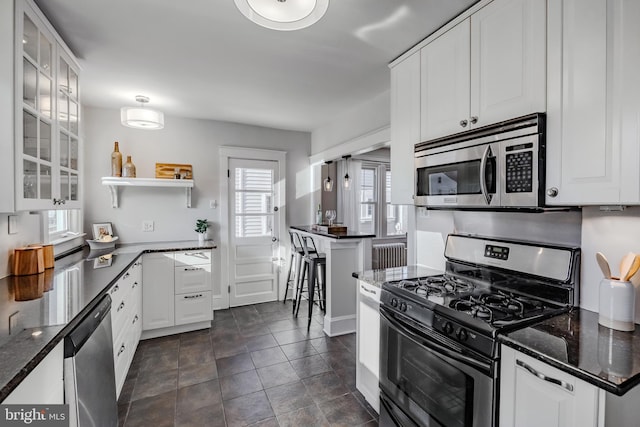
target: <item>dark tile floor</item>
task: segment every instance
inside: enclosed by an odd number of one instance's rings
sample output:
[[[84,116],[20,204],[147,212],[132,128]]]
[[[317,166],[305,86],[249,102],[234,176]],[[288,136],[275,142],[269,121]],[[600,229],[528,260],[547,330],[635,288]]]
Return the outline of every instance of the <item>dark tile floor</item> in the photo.
[[[314,314],[311,328],[307,329],[306,305],[301,307],[299,319],[291,316],[291,303],[273,302],[216,311],[212,329],[154,339],[140,342],[119,400],[120,426],[283,426],[302,427],[325,426],[377,426],[377,415],[355,388],[355,334],[331,338],[323,335],[321,314]]]

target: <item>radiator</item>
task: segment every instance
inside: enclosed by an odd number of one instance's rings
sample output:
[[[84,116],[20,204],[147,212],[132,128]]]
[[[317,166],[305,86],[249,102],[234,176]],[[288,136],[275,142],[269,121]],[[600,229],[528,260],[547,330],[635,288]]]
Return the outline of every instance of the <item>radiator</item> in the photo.
[[[405,243],[389,243],[387,244],[381,244],[373,245],[372,266],[373,269],[382,269],[402,266],[406,266],[407,262],[407,251]]]

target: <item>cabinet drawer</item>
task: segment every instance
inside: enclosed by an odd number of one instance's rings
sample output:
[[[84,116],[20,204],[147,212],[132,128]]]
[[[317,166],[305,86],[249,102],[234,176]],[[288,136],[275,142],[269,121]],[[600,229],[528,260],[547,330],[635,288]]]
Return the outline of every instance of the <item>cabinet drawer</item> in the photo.
[[[190,265],[186,265],[175,267],[175,294],[181,294],[207,291],[211,291],[211,264]]]
[[[211,264],[212,254],[211,250],[199,250],[179,252],[175,252],[175,266],[178,267],[185,265],[190,265]]]
[[[178,295],[175,296],[175,325],[181,325],[204,321],[209,321],[213,319],[212,296],[211,291],[210,291]]]
[[[117,337],[122,329],[126,327],[126,320],[129,314],[130,309],[133,305],[131,295],[128,295],[123,298],[117,298],[112,301],[111,311],[112,333],[114,337]]]

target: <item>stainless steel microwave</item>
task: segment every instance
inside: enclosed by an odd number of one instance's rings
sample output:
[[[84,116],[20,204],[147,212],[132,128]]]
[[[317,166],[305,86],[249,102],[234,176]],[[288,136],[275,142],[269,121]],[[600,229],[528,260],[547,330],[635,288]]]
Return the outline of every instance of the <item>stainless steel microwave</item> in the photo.
[[[498,209],[521,208],[540,208],[544,206],[545,150],[545,115],[540,113],[530,115],[446,137],[420,143],[415,145],[415,205],[431,208]]]

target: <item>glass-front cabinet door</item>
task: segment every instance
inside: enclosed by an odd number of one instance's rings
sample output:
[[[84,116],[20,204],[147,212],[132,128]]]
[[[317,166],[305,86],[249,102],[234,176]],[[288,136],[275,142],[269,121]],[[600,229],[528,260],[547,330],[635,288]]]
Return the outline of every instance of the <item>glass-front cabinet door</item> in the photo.
[[[16,86],[16,151],[15,170],[16,192],[16,210],[31,210],[79,208],[79,157],[80,149],[79,126],[78,66],[45,23],[45,19],[30,1],[21,0],[16,2],[16,47],[15,52]]]

